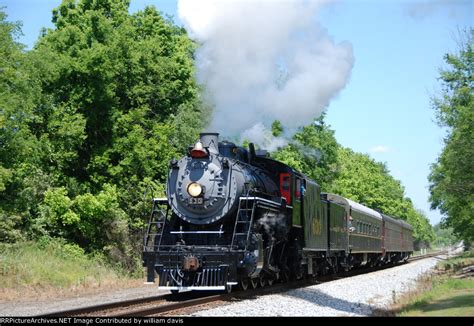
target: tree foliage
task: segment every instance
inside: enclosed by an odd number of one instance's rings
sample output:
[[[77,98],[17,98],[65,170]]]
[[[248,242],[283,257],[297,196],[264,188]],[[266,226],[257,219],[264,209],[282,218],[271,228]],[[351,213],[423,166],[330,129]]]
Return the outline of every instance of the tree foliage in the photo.
[[[433,106],[436,111],[439,125],[447,128],[447,135],[444,140],[444,148],[437,160],[432,166],[429,178],[432,208],[438,208],[445,216],[443,225],[453,228],[454,232],[467,242],[474,242],[474,115],[474,29],[465,32],[465,44],[461,44],[459,54],[447,54],[445,58],[448,68],[440,71],[440,79],[442,83],[442,91],[439,97],[433,100]]]
[[[290,144],[272,153],[273,158],[282,161],[297,170],[301,171],[319,183],[323,189],[330,189],[333,181],[337,175],[339,162],[338,159],[338,144],[334,136],[334,132],[324,121],[324,115],[319,118],[310,125],[303,127],[294,135],[293,140]],[[277,125],[273,128],[278,129]]]
[[[459,240],[455,235],[452,228],[444,228],[441,223],[434,225],[435,239],[434,244],[439,247],[446,247],[451,246],[457,244],[455,243],[460,241]]]
[[[129,255],[132,245],[139,247],[142,227],[143,194],[147,188],[162,189],[170,159],[182,154],[185,146],[195,140],[205,120],[201,119],[201,104],[197,95],[199,90],[194,77],[193,54],[195,46],[182,29],[163,17],[154,7],[148,7],[132,15],[128,13],[129,0],[64,0],[53,12],[54,29],[45,30],[33,49],[25,53],[13,38],[19,29],[19,25],[6,22],[4,13],[0,11],[0,187],[1,241],[15,241],[21,234],[33,237],[39,235],[61,236],[90,250],[118,248],[111,256]]]
[[[272,134],[274,137],[278,137],[282,135],[283,131],[284,131],[283,126],[279,120],[274,120],[271,127],[272,133]]]
[[[28,58],[23,51],[23,47],[15,41],[20,31],[20,23],[11,23],[6,20],[6,15],[0,7],[0,204],[0,240],[7,241],[14,241],[22,238],[22,234],[19,230],[27,221],[22,219],[22,215],[29,210],[37,198],[37,182],[41,179],[42,175],[38,173],[35,167],[40,161],[42,146],[41,141],[28,126],[37,122],[35,110],[39,104],[40,90],[38,82],[31,75],[32,65]]]
[[[430,224],[423,212],[416,210],[411,200],[405,196],[405,191],[401,183],[390,175],[389,171],[384,163],[377,162],[372,159],[366,154],[356,153],[349,149],[339,147],[340,172],[333,184],[332,191],[343,196],[394,217],[403,219],[412,225],[414,229],[414,237],[420,242],[428,243],[432,241],[434,235]]]

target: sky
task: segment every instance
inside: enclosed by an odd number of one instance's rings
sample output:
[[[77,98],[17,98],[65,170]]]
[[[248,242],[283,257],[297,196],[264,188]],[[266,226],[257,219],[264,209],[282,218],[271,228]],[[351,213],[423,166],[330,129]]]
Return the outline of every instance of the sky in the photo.
[[[339,143],[356,151],[368,154],[377,161],[385,162],[392,175],[405,186],[406,196],[410,197],[417,208],[423,210],[433,224],[439,223],[441,216],[439,212],[430,210],[428,184],[427,177],[430,171],[430,164],[435,162],[443,147],[444,130],[435,124],[435,115],[430,99],[440,92],[439,69],[445,67],[443,55],[458,51],[459,30],[474,26],[474,1],[470,0],[338,0],[323,7],[315,17],[325,29],[335,43],[348,42],[352,47],[354,62],[350,78],[346,85],[326,108],[326,120],[331,126]],[[21,21],[23,34],[18,41],[31,49],[39,35],[42,27],[53,28],[51,21],[51,10],[60,4],[61,0],[0,0],[0,6],[5,6],[9,21]],[[177,0],[131,0],[130,12],[135,12],[147,5],[154,5],[162,12],[173,16],[178,24],[182,24],[177,13]]]

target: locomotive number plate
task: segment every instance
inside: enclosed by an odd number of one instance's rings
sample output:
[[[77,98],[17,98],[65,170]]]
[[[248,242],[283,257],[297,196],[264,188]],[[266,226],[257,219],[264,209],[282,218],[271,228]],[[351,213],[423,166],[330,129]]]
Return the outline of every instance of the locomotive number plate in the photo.
[[[188,202],[190,203],[188,204],[203,204],[203,198],[199,197],[195,198],[196,197],[191,197]]]

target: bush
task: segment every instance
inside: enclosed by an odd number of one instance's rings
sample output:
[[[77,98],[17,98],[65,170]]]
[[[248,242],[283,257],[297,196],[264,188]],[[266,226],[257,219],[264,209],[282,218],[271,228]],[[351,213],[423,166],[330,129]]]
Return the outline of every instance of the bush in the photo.
[[[83,286],[89,287],[98,285],[105,280],[111,280],[119,278],[118,273],[109,268],[101,261],[92,256],[88,255],[76,244],[69,243],[62,239],[44,237],[36,242],[18,242],[14,244],[0,244],[0,289],[15,289],[27,287],[56,288],[65,288]]]
[[[115,186],[107,185],[96,195],[89,193],[70,198],[65,188],[52,188],[45,192],[45,200],[40,207],[41,217],[44,224],[50,235],[64,238],[71,243],[63,245],[62,252],[67,247],[70,253],[81,253],[81,246],[87,252],[103,251],[109,259],[116,263],[119,262],[124,266],[134,269],[136,263],[131,263],[128,233],[128,227],[127,216],[119,206],[118,194]]]

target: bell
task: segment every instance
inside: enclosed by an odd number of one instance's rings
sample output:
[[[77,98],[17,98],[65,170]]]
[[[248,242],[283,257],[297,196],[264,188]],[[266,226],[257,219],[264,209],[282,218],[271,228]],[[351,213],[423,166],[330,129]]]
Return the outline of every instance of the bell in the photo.
[[[200,158],[207,157],[208,155],[202,144],[200,140],[198,140],[194,146],[190,153],[191,157],[196,158]]]

